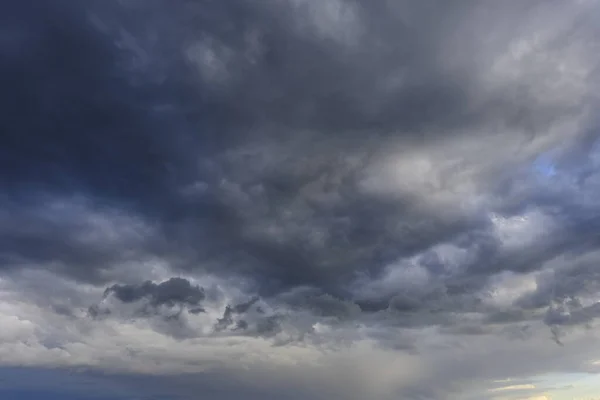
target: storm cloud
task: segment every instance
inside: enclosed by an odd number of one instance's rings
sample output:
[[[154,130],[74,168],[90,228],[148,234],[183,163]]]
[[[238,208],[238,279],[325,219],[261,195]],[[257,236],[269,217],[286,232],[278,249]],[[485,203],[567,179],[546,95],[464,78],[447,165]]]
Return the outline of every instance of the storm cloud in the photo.
[[[316,389],[297,389],[306,398],[497,398],[485,382],[555,373],[577,373],[591,368],[585,352],[600,313],[599,299],[600,163],[597,110],[600,59],[599,4],[594,1],[530,1],[296,0],[68,1],[43,2],[27,0],[0,5],[0,210],[0,325],[11,326],[0,337],[0,359],[9,365],[89,367],[120,374],[197,374],[208,388],[210,374],[219,371],[241,388],[256,380],[256,398],[274,398],[297,378]],[[400,372],[397,377],[341,366],[364,356]],[[498,368],[480,372],[485,357],[498,358]],[[573,349],[561,365],[557,343]],[[455,370],[450,360],[464,354],[464,366]],[[278,369],[284,386],[266,378]],[[318,364],[322,375],[311,373],[309,366]],[[351,383],[343,375],[364,377]],[[481,382],[469,387],[473,373]]]

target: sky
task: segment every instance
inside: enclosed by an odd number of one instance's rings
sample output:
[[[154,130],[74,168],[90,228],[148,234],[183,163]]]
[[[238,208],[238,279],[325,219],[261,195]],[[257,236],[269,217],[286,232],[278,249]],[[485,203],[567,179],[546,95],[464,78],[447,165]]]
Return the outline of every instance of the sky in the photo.
[[[0,398],[11,400],[227,400],[231,399],[426,400],[600,400],[600,202],[600,124],[597,114],[600,83],[600,2],[595,0],[178,0],[13,0],[0,4],[0,357]]]

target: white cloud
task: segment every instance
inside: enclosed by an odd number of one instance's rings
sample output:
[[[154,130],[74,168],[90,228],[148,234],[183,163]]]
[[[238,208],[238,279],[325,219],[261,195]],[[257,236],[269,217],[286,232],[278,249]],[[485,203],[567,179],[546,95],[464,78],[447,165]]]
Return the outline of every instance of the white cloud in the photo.
[[[536,386],[532,384],[520,384],[516,385],[512,385],[495,388],[488,390],[493,393],[494,392],[515,391],[535,389],[536,389]]]

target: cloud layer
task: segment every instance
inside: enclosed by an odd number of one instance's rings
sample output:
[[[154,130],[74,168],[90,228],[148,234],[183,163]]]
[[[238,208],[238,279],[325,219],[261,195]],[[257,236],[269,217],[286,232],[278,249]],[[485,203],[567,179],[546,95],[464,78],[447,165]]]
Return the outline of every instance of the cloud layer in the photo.
[[[515,391],[491,385],[492,380],[595,371],[589,349],[599,314],[598,233],[600,226],[600,146],[597,140],[598,49],[600,5],[595,1],[541,1],[521,2],[340,0],[182,1],[175,5],[162,0],[77,3],[63,0],[45,4],[26,0],[0,6],[1,139],[0,148],[0,361],[9,366],[92,368],[138,380],[132,374],[157,374],[183,396],[205,385],[208,398],[234,398],[243,392],[264,400],[295,390],[299,398],[509,398]],[[548,395],[529,382],[515,384],[541,398]],[[233,384],[217,390],[212,375]],[[170,374],[191,373],[180,382]]]

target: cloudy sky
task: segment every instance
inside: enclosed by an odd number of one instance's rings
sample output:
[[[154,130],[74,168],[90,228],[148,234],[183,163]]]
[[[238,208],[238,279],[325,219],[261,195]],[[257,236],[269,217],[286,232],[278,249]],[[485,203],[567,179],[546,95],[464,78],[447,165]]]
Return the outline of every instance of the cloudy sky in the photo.
[[[227,400],[324,399],[333,400],[591,400],[600,398],[600,126],[597,112],[600,83],[600,2],[595,0],[12,0],[0,4],[0,378],[0,398],[12,400]]]

